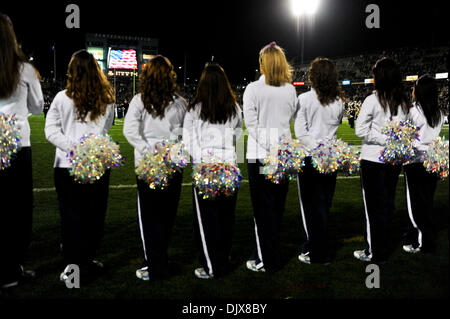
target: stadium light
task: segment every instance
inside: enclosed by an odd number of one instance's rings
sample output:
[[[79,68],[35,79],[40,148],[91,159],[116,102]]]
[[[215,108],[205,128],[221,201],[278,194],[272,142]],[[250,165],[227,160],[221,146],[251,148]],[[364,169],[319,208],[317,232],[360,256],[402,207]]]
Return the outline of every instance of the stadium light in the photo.
[[[320,0],[291,0],[291,6],[293,15],[297,18],[297,32],[300,33],[301,28],[301,37],[299,36],[301,40],[301,63],[303,66],[304,58],[304,42],[305,16],[313,16],[317,11],[319,7]]]
[[[320,1],[318,0],[291,0],[292,11],[295,17],[296,16],[297,17],[305,14],[312,15],[316,13],[318,9]]]

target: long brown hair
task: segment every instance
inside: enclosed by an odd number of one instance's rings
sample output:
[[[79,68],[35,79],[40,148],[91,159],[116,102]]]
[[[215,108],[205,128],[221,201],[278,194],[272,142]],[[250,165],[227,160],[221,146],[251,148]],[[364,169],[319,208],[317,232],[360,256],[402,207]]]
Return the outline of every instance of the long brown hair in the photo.
[[[14,93],[19,83],[22,63],[25,62],[25,58],[21,50],[18,45],[11,21],[8,16],[0,13],[0,98],[8,98]]]
[[[81,50],[74,53],[68,67],[68,79],[66,89],[66,95],[73,100],[77,113],[77,119],[85,121],[87,114],[90,113],[90,121],[96,121],[100,115],[104,115],[108,104],[114,103],[115,99],[114,91],[109,82],[101,70],[93,55],[85,50]]]
[[[177,76],[172,64],[165,56],[157,55],[146,63],[143,71],[140,77],[140,88],[141,98],[145,108],[154,118],[156,117],[163,118],[164,116],[166,107],[174,100],[174,95],[178,87],[176,83]]]
[[[222,124],[226,122],[236,115],[236,99],[225,72],[221,66],[215,63],[207,63],[201,75],[197,89],[196,95],[192,102],[189,105],[188,110],[194,109],[197,104],[201,103],[200,117],[203,121],[207,121],[213,124],[219,123]]]
[[[308,77],[313,87],[317,93],[320,103],[325,106],[339,99],[340,97],[344,101],[344,95],[340,87],[338,80],[338,75],[336,67],[334,63],[330,59],[326,58],[318,57],[310,64]]]
[[[437,81],[433,76],[429,74],[423,75],[416,81],[413,92],[413,96],[418,105],[422,110],[426,118],[427,122],[430,127],[434,128],[438,126],[440,122],[442,117],[442,113],[439,107],[438,98],[438,92]]]
[[[373,68],[375,88],[380,103],[385,113],[389,107],[391,115],[395,116],[398,112],[398,107],[401,106],[403,112],[407,114],[412,106],[412,104],[404,88],[401,73],[399,68],[395,61],[389,58],[384,57],[378,60]]]
[[[286,83],[291,83],[293,70],[289,63],[287,62],[285,54],[283,49],[274,42],[272,42],[267,45],[260,51],[259,55],[260,73],[265,75],[265,82],[269,85],[278,87],[283,85]]]

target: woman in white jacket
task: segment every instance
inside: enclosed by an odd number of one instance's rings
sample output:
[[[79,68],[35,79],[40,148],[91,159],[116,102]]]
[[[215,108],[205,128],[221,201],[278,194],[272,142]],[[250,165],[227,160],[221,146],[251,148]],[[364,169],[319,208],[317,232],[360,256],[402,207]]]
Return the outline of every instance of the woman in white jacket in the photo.
[[[356,122],[355,131],[356,135],[362,139],[360,170],[363,198],[365,211],[367,249],[354,251],[354,257],[363,261],[385,262],[393,249],[390,244],[390,222],[395,209],[395,197],[396,187],[401,169],[401,165],[393,165],[382,162],[379,158],[386,145],[387,136],[381,133],[381,130],[391,118],[397,121],[405,121],[412,103],[406,93],[402,83],[402,77],[398,66],[391,58],[381,58],[373,68],[375,91],[365,99]]]
[[[242,119],[241,110],[237,103],[227,77],[222,67],[214,63],[209,63],[205,67],[200,78],[195,99],[189,104],[189,111],[185,116],[183,131],[183,141],[192,157],[193,165],[199,165],[216,161],[237,165],[236,161],[235,142],[239,139],[242,129]],[[196,269],[194,273],[198,278],[205,279],[222,276],[229,271],[229,265],[237,196],[237,192],[229,197],[222,195],[212,199],[204,199],[198,194],[198,190],[194,187],[193,192],[196,221],[196,239],[201,251],[200,258],[201,267]]]
[[[11,164],[6,170],[0,170],[0,193],[3,200],[0,216],[0,249],[2,256],[0,262],[0,288],[7,288],[17,286],[24,277],[35,275],[32,271],[24,271],[23,267],[25,256],[25,252],[31,241],[33,206],[32,164],[30,138],[30,127],[27,118],[29,114],[38,115],[42,113],[43,107],[43,95],[37,73],[31,65],[25,62],[25,58],[18,45],[11,21],[6,15],[0,13],[0,114],[15,115],[17,126],[20,130],[20,149],[10,163]]]
[[[439,108],[437,83],[434,77],[430,75],[423,75],[416,82],[413,92],[413,97],[415,102],[409,113],[408,118],[414,125],[419,127],[419,141],[416,146],[419,153],[416,159],[411,163],[404,165],[404,174],[406,189],[407,206],[410,222],[409,228],[404,237],[404,243],[403,250],[410,253],[425,252],[433,252],[435,248],[435,232],[433,228],[432,218],[433,206],[433,199],[438,180],[438,175],[427,172],[423,164],[424,158],[429,148],[429,144],[439,136],[444,122],[444,116]]]
[[[124,122],[123,133],[127,140],[134,148],[135,166],[137,167],[146,150],[152,147],[155,143],[165,140],[176,141],[181,137],[184,117],[186,110],[186,101],[175,93],[177,88],[176,81],[176,74],[170,61],[165,57],[158,55],[146,63],[145,68],[140,77],[140,92],[131,101]],[[169,182],[168,187],[162,190],[154,190],[145,182],[136,177],[137,181],[138,195],[137,202],[138,220],[143,249],[143,266],[135,272],[138,279],[146,280],[168,277],[168,260],[167,251],[172,229],[174,225],[181,191],[182,177],[182,172],[176,172]]]
[[[259,80],[249,84],[245,90],[243,98],[244,120],[249,134],[248,139],[246,156],[248,163],[248,176],[255,223],[255,246],[253,254],[246,264],[247,268],[253,271],[275,271],[280,269],[279,242],[279,234],[289,183],[274,184],[266,180],[261,171],[264,161],[270,150],[270,146],[278,144],[279,137],[284,136],[291,139],[290,125],[298,108],[298,103],[295,88],[291,83],[292,79],[292,70],[286,59],[283,49],[273,42],[260,50],[259,59],[261,75]]]
[[[344,112],[343,94],[339,86],[337,70],[333,62],[325,58],[316,58],[311,64],[309,71],[309,77],[312,87],[310,91],[299,95],[299,109],[294,125],[296,137],[308,151],[312,151],[321,139],[335,137],[338,128],[341,123]],[[328,263],[330,259],[327,234],[329,212],[334,194],[337,174],[321,174],[313,167],[311,157],[306,157],[305,166],[297,178],[299,195],[300,207],[306,239],[303,245],[299,260],[305,263]]]
[[[101,70],[93,56],[85,50],[80,50],[73,54],[68,67],[67,88],[56,95],[47,114],[45,126],[46,139],[56,147],[56,152],[54,164],[54,180],[59,204],[62,232],[62,249],[65,268],[60,277],[61,281],[67,281],[68,265],[75,264],[79,266],[81,278],[89,279],[101,273],[103,265],[94,259],[102,238],[107,206],[110,173],[110,169],[98,180],[91,184],[80,184],[69,174],[70,162],[66,156],[72,146],[78,142],[83,135],[96,134],[106,134],[112,125],[115,99],[113,89]]]

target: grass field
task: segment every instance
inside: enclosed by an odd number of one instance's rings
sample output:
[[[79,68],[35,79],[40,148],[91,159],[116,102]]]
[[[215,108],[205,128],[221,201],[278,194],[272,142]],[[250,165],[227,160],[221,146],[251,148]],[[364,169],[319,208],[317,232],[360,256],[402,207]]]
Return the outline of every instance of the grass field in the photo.
[[[194,244],[193,228],[194,220],[190,182],[190,168],[186,169],[178,214],[169,251],[173,274],[167,281],[144,282],[135,278],[135,270],[140,267],[142,252],[136,214],[136,194],[132,147],[126,141],[122,134],[122,122],[118,119],[110,132],[114,139],[120,142],[121,153],[127,158],[125,166],[112,171],[110,192],[104,238],[98,258],[107,266],[105,275],[80,289],[68,289],[57,279],[64,266],[59,249],[60,222],[53,182],[54,147],[46,141],[43,130],[44,117],[30,117],[32,137],[35,206],[32,245],[29,251],[27,267],[36,271],[37,279],[15,289],[8,298],[93,299],[108,299],[112,298],[129,299],[231,299],[374,298],[448,298],[449,254],[448,227],[449,192],[448,180],[439,183],[436,191],[434,220],[437,226],[439,243],[436,254],[408,255],[401,250],[401,235],[409,220],[406,208],[403,178],[400,179],[397,191],[396,210],[392,223],[393,235],[396,250],[389,262],[380,266],[381,289],[367,289],[365,285],[365,264],[353,258],[353,250],[364,248],[364,212],[359,177],[339,177],[330,216],[330,236],[335,246],[336,254],[330,266],[301,264],[297,259],[302,239],[302,230],[296,184],[291,183],[288,195],[281,236],[281,254],[284,259],[284,268],[276,274],[255,273],[247,270],[244,264],[253,249],[254,229],[248,185],[245,181],[239,189],[232,261],[235,269],[226,278],[209,281],[194,278],[193,271],[199,265],[197,261],[198,250]],[[337,136],[352,144],[361,143],[347,123],[342,123]],[[245,165],[241,164],[243,179],[247,179]],[[442,132],[448,139],[448,125]]]

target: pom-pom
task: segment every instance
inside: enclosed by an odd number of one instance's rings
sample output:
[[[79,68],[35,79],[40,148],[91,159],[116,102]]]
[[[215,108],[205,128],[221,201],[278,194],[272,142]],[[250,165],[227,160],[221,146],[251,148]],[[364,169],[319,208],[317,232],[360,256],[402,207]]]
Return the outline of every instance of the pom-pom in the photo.
[[[343,154],[339,170],[341,171],[347,176],[353,175],[359,172],[360,166],[360,152],[355,146],[349,145],[342,141],[340,142],[345,143],[343,147]]]
[[[139,179],[145,181],[151,189],[158,189],[162,190],[167,187],[170,179],[176,171],[180,171],[181,169],[186,167],[189,161],[189,157],[182,143],[177,141],[177,143],[163,140],[154,144],[154,145],[145,152],[138,165],[135,171]]]
[[[340,139],[332,138],[326,138],[319,141],[319,145],[311,151],[311,159],[313,167],[322,174],[330,174],[339,170],[344,172],[345,175],[350,175],[359,171],[359,152],[355,147],[348,144]]]
[[[20,128],[16,124],[15,115],[0,114],[0,170],[4,170],[10,166],[11,162],[12,156],[17,153],[21,145],[20,140]]]
[[[238,166],[231,163],[223,162],[217,159],[211,159],[206,162],[202,162],[193,166],[193,183],[196,188],[203,199],[214,199],[218,196],[230,196],[234,195],[240,185],[240,182],[242,178]]]
[[[441,179],[447,178],[449,174],[449,140],[445,141],[442,137],[438,137],[431,143],[425,156],[423,164],[427,171],[431,173],[437,174]]]
[[[87,184],[92,183],[101,178],[107,169],[118,167],[124,164],[124,158],[121,156],[118,143],[114,142],[108,134],[90,134],[82,136],[79,142],[71,147],[67,155],[67,157],[71,163],[71,167],[69,170],[70,175],[74,177],[75,181],[81,184]]]
[[[291,180],[295,178],[304,165],[304,160],[307,155],[306,151],[298,140],[292,140],[284,136],[280,136],[278,144],[271,145],[269,154],[264,161],[264,165],[262,169],[266,179],[276,184],[279,184]]]
[[[380,161],[394,165],[400,165],[408,163],[417,156],[417,150],[412,143],[416,140],[419,140],[419,128],[412,124],[409,120],[405,121],[396,121],[391,119],[387,122],[386,126],[381,129],[381,133],[387,135],[387,143],[379,158]]]

